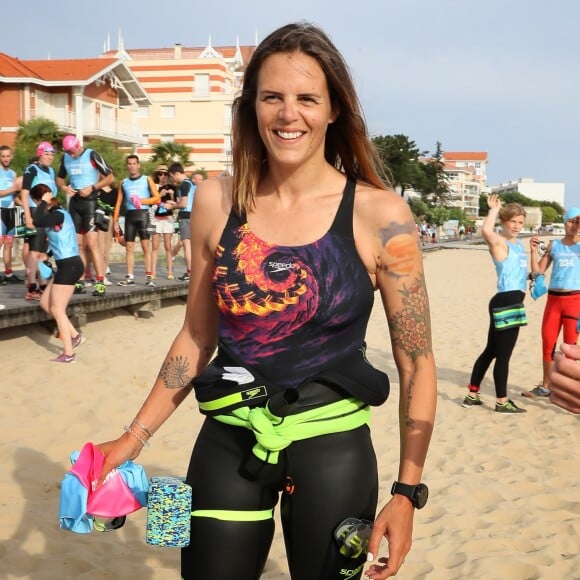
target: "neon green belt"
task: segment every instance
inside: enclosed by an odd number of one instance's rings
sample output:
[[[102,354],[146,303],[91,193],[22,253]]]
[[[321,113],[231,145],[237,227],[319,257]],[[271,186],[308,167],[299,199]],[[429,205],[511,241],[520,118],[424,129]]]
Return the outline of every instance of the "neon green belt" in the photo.
[[[279,452],[285,449],[293,442],[327,434],[349,431],[370,423],[370,406],[354,398],[348,398],[297,414],[284,417],[279,417],[271,413],[267,407],[244,407],[233,410],[227,414],[213,416],[216,420],[226,424],[242,427],[252,430],[256,438],[257,443],[253,448],[254,455],[263,461],[272,464],[277,464],[279,456]]]

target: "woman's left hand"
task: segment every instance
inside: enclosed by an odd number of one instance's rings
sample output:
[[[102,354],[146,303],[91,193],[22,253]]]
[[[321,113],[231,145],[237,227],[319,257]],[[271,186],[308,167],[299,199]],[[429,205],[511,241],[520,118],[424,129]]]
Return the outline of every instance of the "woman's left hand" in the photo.
[[[378,554],[380,543],[383,537],[387,540],[389,556],[379,558],[380,564],[372,564],[366,573],[367,577],[376,580],[382,580],[396,575],[404,562],[406,556],[411,549],[412,539],[414,508],[408,498],[397,494],[382,508],[373,525],[373,530],[368,547],[368,554],[374,556]]]

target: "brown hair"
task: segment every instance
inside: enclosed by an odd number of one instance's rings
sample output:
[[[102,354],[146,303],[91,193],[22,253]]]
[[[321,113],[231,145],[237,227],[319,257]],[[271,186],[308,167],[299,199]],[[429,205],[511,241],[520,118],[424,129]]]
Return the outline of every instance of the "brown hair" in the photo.
[[[40,202],[45,193],[52,193],[51,189],[47,184],[40,183],[31,188],[29,193],[30,197],[36,202]]]
[[[233,208],[240,213],[244,213],[253,206],[255,194],[267,161],[267,155],[258,130],[255,104],[259,72],[265,60],[273,54],[301,52],[315,59],[324,72],[333,109],[338,115],[336,121],[328,126],[325,143],[325,158],[328,163],[342,171],[349,177],[385,189],[388,182],[382,163],[369,137],[366,125],[349,69],[341,54],[328,37],[321,29],[306,22],[287,24],[273,32],[262,41],[256,49],[245,72],[242,94],[234,100],[232,133],[233,145]]]
[[[526,210],[521,204],[517,203],[508,203],[500,209],[499,216],[499,221],[504,222],[508,221],[514,217],[518,216],[522,216],[526,217]]]

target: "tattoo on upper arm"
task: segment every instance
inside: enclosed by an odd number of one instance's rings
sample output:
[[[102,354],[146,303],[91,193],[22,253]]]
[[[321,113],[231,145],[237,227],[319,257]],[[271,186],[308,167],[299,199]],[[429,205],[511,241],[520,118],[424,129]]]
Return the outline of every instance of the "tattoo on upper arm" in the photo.
[[[380,229],[379,232],[382,247],[386,255],[384,263],[381,263],[381,267],[388,275],[398,278],[411,274],[415,266],[415,260],[420,252],[418,236],[415,226],[408,224],[393,224],[389,227]]]
[[[405,286],[399,292],[402,296],[402,308],[397,312],[389,316],[388,322],[394,344],[414,361],[421,355],[425,356],[432,351],[428,300],[424,277],[420,275],[409,287]]]
[[[192,387],[191,382],[193,378],[190,372],[190,365],[188,361],[184,356],[179,355],[177,356],[168,358],[163,364],[159,374],[166,388],[171,389],[191,389]]]

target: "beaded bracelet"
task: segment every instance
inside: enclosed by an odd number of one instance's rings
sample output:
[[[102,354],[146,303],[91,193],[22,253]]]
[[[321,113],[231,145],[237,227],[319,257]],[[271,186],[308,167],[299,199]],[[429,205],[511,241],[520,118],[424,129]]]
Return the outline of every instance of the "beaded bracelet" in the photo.
[[[132,424],[134,424],[150,437],[154,436],[153,435],[153,432],[148,428],[141,423],[140,422],[137,418],[132,419]]]
[[[149,445],[147,441],[140,435],[134,431],[131,427],[132,426],[124,426],[123,430],[124,429],[125,433],[129,433],[141,443],[142,447],[148,447]]]

